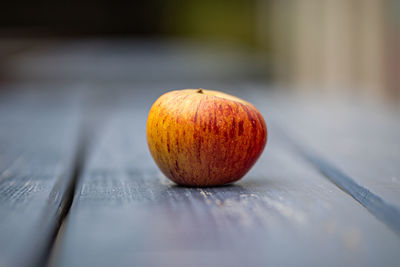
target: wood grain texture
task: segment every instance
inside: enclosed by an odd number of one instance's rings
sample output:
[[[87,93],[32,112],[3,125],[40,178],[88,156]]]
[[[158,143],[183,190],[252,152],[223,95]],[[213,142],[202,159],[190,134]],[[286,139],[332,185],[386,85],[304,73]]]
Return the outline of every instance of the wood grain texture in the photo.
[[[315,163],[304,157],[282,133],[281,129],[297,143],[327,160],[330,166],[338,167],[359,185],[395,207],[399,207],[399,113],[397,109],[389,111],[378,106],[363,105],[358,102],[326,101],[314,96],[301,96],[257,90],[255,85],[216,83],[215,80],[242,80],[254,62],[233,59],[230,52],[211,54],[195,45],[155,45],[150,43],[86,41],[32,50],[6,61],[5,67],[11,76],[35,84],[13,85],[20,89],[3,88],[0,103],[0,266],[30,266],[43,264],[66,196],[74,163],[81,115],[74,92],[67,84],[78,81],[90,88],[85,115],[87,153],[70,212],[58,236],[51,262],[51,266],[222,266],[277,266],[397,266],[400,259],[400,238],[366,209],[322,174]],[[204,189],[179,187],[166,180],[152,161],[146,145],[145,130],[147,112],[158,96],[171,89],[200,87],[222,90],[253,102],[265,117],[270,134],[265,153],[244,179],[233,185]],[[32,87],[41,86],[40,92]]]
[[[274,128],[273,124],[269,126],[270,139],[265,152],[252,171],[240,182],[225,187],[196,189],[176,186],[164,178],[153,163],[146,146],[145,134],[146,112],[161,91],[159,85],[147,84],[147,88],[130,83],[127,87],[138,89],[131,94],[126,94],[114,105],[115,109],[99,131],[88,157],[87,164],[77,188],[75,198],[55,255],[54,266],[205,266],[220,266],[226,264],[234,266],[299,265],[331,266],[335,265],[370,266],[396,266],[400,258],[400,239],[353,199],[326,179],[285,141]],[[264,114],[268,125],[269,114]]]
[[[53,88],[46,88],[43,84],[39,90],[37,84],[14,85],[2,84],[3,89],[12,85],[0,97],[0,229],[0,266],[40,266],[44,264],[57,228],[62,211],[66,194],[71,184],[71,174],[75,155],[78,127],[77,100],[73,95],[54,92]]]
[[[363,186],[386,201],[400,208],[400,165],[398,164],[400,156],[400,144],[399,140],[400,132],[400,110],[395,107],[366,103],[358,99],[334,98],[325,99],[311,95],[292,95],[287,93],[273,94],[257,95],[253,96],[262,110],[270,115],[291,137],[293,141],[320,155],[354,179],[354,181]]]

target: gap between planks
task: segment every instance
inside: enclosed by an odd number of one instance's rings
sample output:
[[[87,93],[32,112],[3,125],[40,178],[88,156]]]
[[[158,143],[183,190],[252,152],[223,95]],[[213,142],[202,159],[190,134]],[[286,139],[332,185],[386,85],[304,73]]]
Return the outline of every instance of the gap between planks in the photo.
[[[385,202],[382,198],[355,182],[352,178],[345,174],[334,165],[304,146],[302,146],[286,133],[286,131],[275,122],[273,122],[277,130],[279,130],[281,135],[296,152],[309,162],[329,180],[343,191],[348,194],[368,210],[374,216],[383,223],[400,237],[400,212],[398,208]],[[89,141],[96,138],[94,129],[99,128],[94,126],[99,126],[91,120],[91,124],[86,120],[81,127],[82,131],[76,152],[75,160],[73,166],[73,173],[70,185],[63,201],[59,208],[59,214],[53,236],[49,244],[40,266],[50,265],[57,248],[56,244],[61,240],[62,232],[62,227],[65,226],[65,220],[71,208],[75,195],[75,191],[87,159],[88,150],[90,147]],[[87,118],[87,113],[82,115]]]
[[[364,207],[375,217],[398,235],[400,237],[400,209],[397,207],[388,203],[383,199],[366,188],[356,183],[355,180],[331,163],[316,153],[297,142],[290,136],[286,132],[280,125],[275,122],[273,122],[275,129],[279,131],[281,136],[286,139],[288,144],[293,147],[295,151],[308,161],[314,167],[336,186],[349,195]]]
[[[65,220],[68,215],[72,205],[74,198],[77,185],[83,169],[85,165],[86,156],[88,151],[89,143],[89,128],[87,123],[85,119],[81,126],[81,132],[78,139],[77,146],[74,159],[72,166],[72,172],[70,182],[68,188],[58,209],[57,214],[55,226],[50,240],[45,251],[43,256],[42,256],[38,266],[49,266],[51,262],[51,259],[55,249],[55,245],[60,236]]]
[[[99,117],[100,109],[104,109],[110,113],[113,111],[106,106],[102,105],[101,98],[88,94],[84,100],[85,106],[81,111],[82,120],[80,125],[77,145],[74,160],[71,168],[72,172],[70,183],[68,189],[58,210],[58,214],[56,224],[50,241],[39,265],[37,266],[52,266],[52,261],[56,253],[58,243],[62,241],[63,228],[65,227],[66,220],[73,204],[77,187],[83,171],[85,167],[89,152],[96,137],[96,133],[101,129],[103,125],[102,123],[107,120],[107,113],[102,113]],[[98,100],[100,104],[96,102]]]

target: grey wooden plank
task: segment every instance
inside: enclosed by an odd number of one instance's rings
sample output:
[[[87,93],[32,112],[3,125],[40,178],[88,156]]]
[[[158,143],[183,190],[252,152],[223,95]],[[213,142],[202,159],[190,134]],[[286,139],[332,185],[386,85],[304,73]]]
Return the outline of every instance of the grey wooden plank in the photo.
[[[77,142],[79,121],[78,98],[71,94],[53,90],[57,85],[47,87],[35,84],[21,86],[14,84],[2,84],[3,88],[8,87],[2,93],[0,99],[0,240],[0,266],[39,266],[43,265],[57,229],[67,192],[70,188],[73,168],[73,163]]]
[[[10,76],[23,80],[46,81],[88,81],[92,82],[101,81],[105,82],[114,81],[174,81],[179,80],[187,82],[194,79],[215,80],[239,80],[245,77],[260,75],[260,68],[263,64],[259,57],[232,44],[213,42],[202,42],[179,39],[170,40],[166,39],[139,40],[125,39],[104,40],[95,39],[68,40],[58,43],[54,42],[47,45],[16,56],[7,62],[4,67]]]
[[[71,211],[64,227],[53,262],[53,266],[169,266],[173,265],[192,266],[219,266],[226,264],[237,266],[261,266],[272,265],[295,266],[303,265],[322,266],[397,266],[399,259],[400,238],[350,197],[328,181],[281,137],[272,124],[269,129],[269,139],[266,151],[254,168],[244,179],[233,185],[221,187],[200,189],[179,187],[166,180],[156,168],[147,150],[145,136],[145,125],[147,112],[161,89],[160,85],[141,85],[129,84],[129,88],[137,88],[136,92],[124,94],[110,117],[103,125],[88,157],[87,164],[77,188]],[[266,117],[267,125],[270,118],[268,113]]]
[[[400,132],[400,110],[396,107],[379,103],[370,103],[354,98],[332,97],[324,98],[320,96],[307,95],[271,94],[266,93],[263,97],[258,95],[256,100],[263,111],[273,115],[281,126],[291,137],[294,141],[320,155],[353,178],[355,182],[369,190],[387,202],[400,208],[400,144],[399,140]]]

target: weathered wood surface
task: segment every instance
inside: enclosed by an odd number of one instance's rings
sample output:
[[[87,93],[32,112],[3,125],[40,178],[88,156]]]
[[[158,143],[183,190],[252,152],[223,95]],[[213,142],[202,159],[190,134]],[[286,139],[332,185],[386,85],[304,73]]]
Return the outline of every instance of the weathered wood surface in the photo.
[[[223,80],[241,80],[245,77],[253,77],[262,74],[259,67],[262,63],[257,55],[244,53],[233,46],[225,44],[207,43],[186,40],[178,41],[154,40],[150,41],[130,40],[92,40],[88,39],[74,42],[61,40],[57,43],[51,43],[47,40],[43,45],[16,55],[13,59],[8,62],[5,70],[7,74],[20,80],[39,80],[59,82],[76,81],[81,81],[93,83],[106,82],[152,82],[156,81],[186,84],[187,86],[195,80],[202,81],[203,86],[207,85],[208,81]]]
[[[12,85],[19,90],[7,90],[2,83],[0,105],[0,266],[29,266],[44,264],[52,250],[51,266],[198,266],[202,265],[261,266],[271,265],[288,266],[397,266],[400,259],[400,240],[396,213],[399,209],[399,110],[339,101],[334,102],[311,96],[300,96],[240,82],[253,73],[251,58],[232,59],[233,52],[221,50],[212,54],[197,45],[172,43],[161,45],[148,42],[109,42],[89,40],[42,47],[24,52],[8,59],[3,66],[6,76],[25,82]],[[176,88],[199,88],[222,89],[254,102],[264,115],[269,127],[269,138],[266,150],[254,169],[241,181],[229,186],[199,189],[176,186],[163,177],[150,157],[145,141],[145,125],[147,113],[155,99],[165,91]],[[351,194],[352,190],[336,182],[338,169],[368,193],[358,198]],[[71,208],[54,242],[58,224],[67,210],[73,174],[78,178]],[[322,172],[320,163],[309,159],[310,154],[326,161],[334,173]],[[376,212],[376,207],[393,208],[388,220]],[[379,197],[384,205],[370,207],[372,197]],[[84,103],[76,95],[85,87]]]
[[[53,266],[170,266],[178,264],[184,266],[219,266],[226,264],[237,266],[256,265],[311,265],[396,266],[399,260],[400,239],[394,232],[374,217],[363,207],[329,181],[293,148],[271,123],[267,149],[255,168],[241,181],[233,185],[223,187],[196,189],[175,186],[163,177],[154,165],[147,150],[145,136],[145,124],[147,112],[157,95],[163,93],[158,85],[148,85],[147,90],[130,83],[129,88],[138,90],[127,94],[114,104],[112,115],[103,124],[88,156],[86,166],[77,188],[70,214],[64,226],[54,258]],[[251,96],[254,92],[246,91],[241,94]],[[266,119],[272,119],[267,112]]]
[[[0,102],[0,266],[43,266],[50,251],[66,199],[66,195],[71,185],[71,179],[75,155],[78,127],[76,100],[71,94],[55,93],[53,87],[33,85],[21,85],[17,88],[13,85],[1,84],[5,91],[1,93]]]
[[[400,208],[400,167],[399,163],[400,155],[400,109],[394,106],[386,106],[364,102],[356,99],[331,98],[326,100],[310,95],[294,95],[279,93],[281,94],[257,94],[254,98],[264,112],[268,112],[281,127],[299,147],[304,152],[316,153],[322,158],[341,169],[357,183],[383,199],[387,203]]]

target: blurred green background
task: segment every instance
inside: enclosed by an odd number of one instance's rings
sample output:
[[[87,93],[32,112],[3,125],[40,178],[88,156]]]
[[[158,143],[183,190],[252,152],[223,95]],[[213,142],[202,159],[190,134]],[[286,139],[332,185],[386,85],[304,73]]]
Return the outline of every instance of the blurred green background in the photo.
[[[0,19],[0,57],[4,57],[11,51],[20,49],[5,41],[14,38],[104,38],[131,38],[145,40],[157,40],[186,39],[199,44],[219,43],[223,47],[235,47],[246,52],[251,52],[258,62],[262,61],[265,68],[261,70],[268,83],[291,89],[315,93],[352,95],[376,101],[398,101],[400,97],[400,48],[400,0],[289,0],[285,1],[271,0],[195,0],[191,1],[177,0],[119,1],[102,0],[62,1],[39,0],[39,1],[17,0],[13,1],[3,1]]]
[[[198,1],[193,1],[175,0],[166,2],[164,30],[167,35],[183,36],[201,38],[221,40],[241,43],[242,44],[254,46],[258,45],[257,30],[257,1],[251,0],[247,1],[239,0],[228,0],[214,1],[210,0]]]

